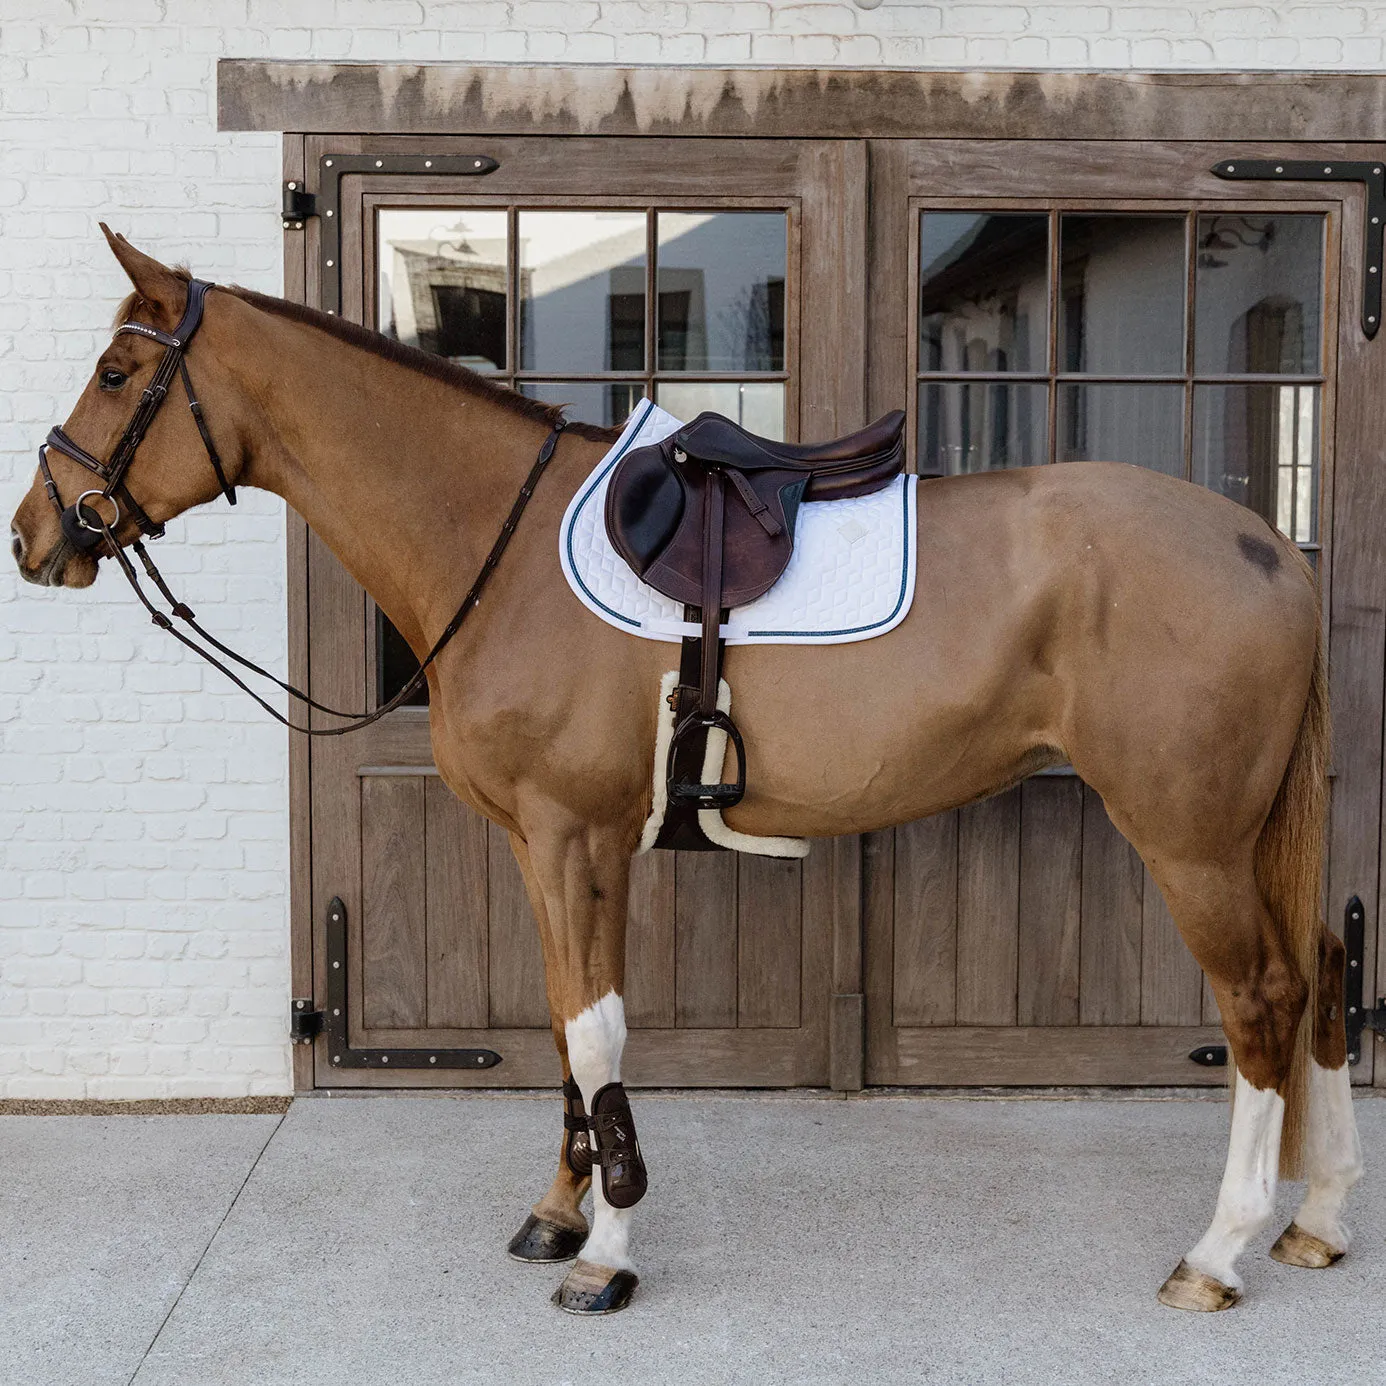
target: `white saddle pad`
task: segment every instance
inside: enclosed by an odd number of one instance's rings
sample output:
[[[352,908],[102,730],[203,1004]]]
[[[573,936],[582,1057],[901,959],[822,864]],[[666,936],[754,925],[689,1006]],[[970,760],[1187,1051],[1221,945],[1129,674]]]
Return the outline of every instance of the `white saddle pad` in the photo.
[[[800,505],[793,556],[782,578],[759,599],[731,611],[720,632],[728,644],[827,644],[866,640],[892,630],[907,616],[914,593],[916,566],[916,476],[900,476],[883,490],[859,498]],[[560,556],[564,574],[581,603],[609,624],[644,638],[676,642],[701,628],[683,620],[683,606],[641,581],[613,547],[606,533],[604,514],[607,483],[618,462],[631,449],[660,441],[678,429],[681,422],[645,399],[634,410],[622,434],[569,504],[560,532]]]

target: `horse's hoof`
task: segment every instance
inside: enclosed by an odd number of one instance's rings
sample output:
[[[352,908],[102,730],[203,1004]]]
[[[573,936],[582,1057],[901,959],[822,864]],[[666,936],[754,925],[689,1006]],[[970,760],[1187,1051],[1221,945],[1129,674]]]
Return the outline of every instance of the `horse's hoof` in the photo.
[[[1273,1259],[1284,1264],[1310,1268],[1325,1268],[1340,1260],[1345,1253],[1336,1249],[1323,1239],[1300,1228],[1298,1224],[1292,1221],[1272,1247],[1270,1255]]]
[[[566,1312],[581,1315],[599,1315],[617,1312],[627,1306],[638,1283],[637,1276],[630,1270],[617,1270],[578,1259],[552,1297],[552,1302]]]
[[[1192,1311],[1211,1312],[1230,1308],[1240,1300],[1241,1292],[1188,1265],[1186,1261],[1182,1261],[1157,1293],[1159,1302],[1169,1307]]]
[[[571,1228],[548,1220],[531,1213],[507,1246],[508,1254],[515,1260],[528,1263],[552,1263],[570,1260],[578,1254],[587,1239],[587,1232]]]

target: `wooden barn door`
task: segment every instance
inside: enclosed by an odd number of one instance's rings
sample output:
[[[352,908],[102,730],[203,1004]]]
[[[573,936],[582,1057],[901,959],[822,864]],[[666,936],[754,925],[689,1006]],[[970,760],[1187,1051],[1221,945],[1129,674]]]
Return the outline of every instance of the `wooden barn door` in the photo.
[[[826,437],[861,425],[864,405],[865,146],[848,142],[561,139],[408,140],[308,137],[301,176],[320,201],[306,229],[306,298],[540,397],[572,403],[570,417],[613,425],[647,392],[682,418],[713,407],[768,435]],[[505,836],[451,796],[432,767],[426,707],[405,708],[356,736],[312,743],[310,771],[314,997],[321,1006],[331,971],[346,969],[347,1037],[352,1048],[488,1047],[504,1061],[484,1071],[432,1066],[343,1068],[326,1035],[314,1043],[318,1085],[556,1085],[537,931]],[[860,991],[834,982],[834,957],[850,972],[860,928],[856,841],[844,852],[826,844],[803,865],[730,855],[653,854],[635,862],[627,976],[628,1082],[669,1085],[823,1085],[830,1077],[833,991]],[[407,647],[321,543],[302,538],[312,693],[337,707],[388,698],[414,667]],[[860,1066],[860,996],[845,1008],[846,1064]],[[329,950],[325,916],[333,898],[346,908],[345,955]],[[491,173],[469,171],[473,155],[497,162]]]
[[[1098,458],[1130,461],[1187,476],[1248,504],[1295,538],[1326,580],[1337,731],[1327,918],[1338,929],[1350,896],[1367,901],[1369,940],[1375,933],[1381,778],[1382,598],[1374,548],[1386,492],[1379,473],[1383,347],[1363,338],[1364,189],[1356,182],[1225,181],[1210,172],[1219,159],[1352,158],[1352,151],[1186,144],[938,141],[872,141],[871,342],[868,397],[873,413],[908,400],[916,468],[947,473]],[[1113,827],[1099,797],[1069,771],[1054,772],[956,812],[871,835],[865,849],[868,1082],[895,1084],[1176,1084],[1224,1081],[1224,1071],[1190,1061],[1196,1046],[1222,1042],[1216,1007],[1141,859]],[[1356,1075],[1370,1078],[1371,1044]]]

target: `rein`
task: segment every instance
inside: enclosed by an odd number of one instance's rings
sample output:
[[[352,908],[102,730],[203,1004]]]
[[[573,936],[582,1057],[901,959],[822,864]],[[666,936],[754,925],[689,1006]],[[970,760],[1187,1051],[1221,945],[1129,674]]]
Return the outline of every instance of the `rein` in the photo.
[[[59,516],[63,534],[78,552],[90,552],[105,543],[132,589],[156,625],[221,672],[287,729],[309,736],[340,736],[366,727],[402,706],[425,682],[427,671],[451,640],[478,601],[510,541],[567,424],[560,418],[546,439],[497,538],[458,609],[408,682],[383,705],[370,712],[348,713],[324,705],[224,644],[197,624],[194,611],[174,595],[139,537],[130,544],[146,574],[168,603],[172,615],[185,623],[200,639],[238,665],[266,679],[310,709],[347,720],[345,725],[322,729],[298,725],[276,709],[214,655],[176,627],[170,617],[154,605],[141,585],[139,574],[112,531],[120,523],[122,502],[144,538],[163,538],[164,526],[152,521],[131,495],[124,481],[138,447],[168,393],[175,372],[180,374],[198,430],[222,491],[231,505],[236,504],[235,484],[229,483],[192,386],[184,356],[201,322],[209,283],[194,279],[189,282],[187,307],[173,335],[139,322],[122,324],[116,331],[144,336],[165,346],[166,351],[108,463],[102,463],[55,426],[39,450],[39,465],[47,495]],[[64,506],[45,454],[51,446],[103,480],[105,487],[82,492],[73,504]],[[89,495],[110,502],[114,514],[109,521],[96,509],[84,503]]]

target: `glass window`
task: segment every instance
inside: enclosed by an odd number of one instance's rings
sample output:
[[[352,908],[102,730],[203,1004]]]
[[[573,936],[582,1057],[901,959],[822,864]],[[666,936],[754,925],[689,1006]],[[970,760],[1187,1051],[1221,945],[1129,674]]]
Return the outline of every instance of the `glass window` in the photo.
[[[480,372],[494,372],[506,370],[508,267],[507,215],[504,210],[445,209],[382,209],[378,214],[378,287],[377,320],[380,331],[410,345],[449,358]]]
[[[1197,250],[1195,326],[1196,368],[1199,374],[1317,374],[1321,368],[1323,217],[1317,214],[1237,214],[1202,214],[1197,221]]]
[[[657,213],[657,369],[661,372],[701,372],[714,373],[777,372],[785,370],[787,224],[784,212],[662,212]]]
[[[1127,462],[1181,477],[1185,476],[1183,437],[1184,387],[1180,384],[1065,384],[1059,387],[1057,459],[1061,461],[1093,460]]]
[[[549,381],[523,380],[519,386],[520,392],[530,397],[566,406],[565,414],[568,419],[604,427],[621,427],[644,394],[644,381]]]
[[[987,214],[939,211],[923,213],[920,227],[919,369],[930,372],[1042,372],[1047,370],[1048,274],[1048,216],[1041,214]]]
[[[1061,370],[1068,372],[1145,375],[1154,374],[1183,375],[1186,272],[1184,216],[1071,214],[1061,217],[1061,272],[1059,320]]]
[[[665,380],[656,384],[656,403],[681,420],[688,421],[704,410],[716,412],[732,419],[751,432],[767,438],[782,441],[785,437],[785,386],[779,382],[702,382]]]
[[[520,324],[520,368],[526,371],[590,374],[618,370],[644,372],[646,215],[643,211],[521,211],[518,217]]]
[[[1048,386],[1041,384],[1015,384],[1003,381],[923,381],[919,387],[918,469],[921,473],[960,474],[1000,468],[1036,465],[1047,461]]]
[[[1298,543],[1312,542],[1317,536],[1319,405],[1318,385],[1268,384],[1198,385],[1194,392],[1193,479],[1253,509]]]

